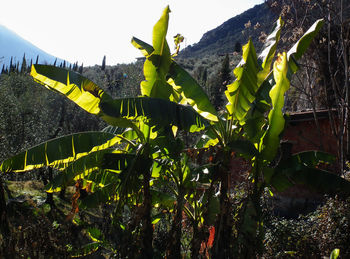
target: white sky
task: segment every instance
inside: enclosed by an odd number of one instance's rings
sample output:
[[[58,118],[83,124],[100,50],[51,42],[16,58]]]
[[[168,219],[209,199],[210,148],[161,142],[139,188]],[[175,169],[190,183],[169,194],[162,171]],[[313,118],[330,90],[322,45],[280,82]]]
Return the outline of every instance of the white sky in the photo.
[[[48,53],[71,62],[83,62],[85,66],[97,64],[101,64],[103,56],[106,55],[106,64],[111,65],[136,61],[135,58],[143,55],[131,45],[130,41],[133,36],[151,44],[153,26],[160,17],[164,8],[169,4],[171,10],[168,34],[168,42],[172,49],[173,45],[172,36],[180,33],[185,36],[187,45],[198,42],[204,33],[220,25],[230,18],[254,6],[263,2],[262,0],[137,0],[28,0],[0,0],[0,23]]]

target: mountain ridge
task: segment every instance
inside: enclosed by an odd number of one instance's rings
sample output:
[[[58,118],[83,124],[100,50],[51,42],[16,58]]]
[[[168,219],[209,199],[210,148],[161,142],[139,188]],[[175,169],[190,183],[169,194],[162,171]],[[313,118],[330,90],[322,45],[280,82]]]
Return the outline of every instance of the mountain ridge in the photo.
[[[260,33],[264,32],[268,34],[273,24],[278,17],[278,16],[271,11],[265,3],[262,3],[251,8],[240,14],[229,19],[217,27],[203,34],[203,35],[199,42],[189,46],[182,50],[179,54],[183,57],[202,57],[206,55],[229,53],[232,53],[235,49],[235,45],[237,42],[243,45],[248,39],[250,35],[252,39],[255,47],[258,48],[262,46],[262,44],[259,40]],[[248,28],[244,27],[250,22],[251,26]],[[245,31],[245,33],[241,32]]]
[[[44,51],[6,27],[0,24],[0,65],[7,67],[9,66],[12,58],[12,63],[15,64],[19,63],[20,66],[22,62],[24,54],[25,54],[27,64],[29,64],[31,60],[35,63],[37,56],[39,56],[38,63],[50,64],[54,63],[57,58],[58,65],[65,60],[56,57]]]

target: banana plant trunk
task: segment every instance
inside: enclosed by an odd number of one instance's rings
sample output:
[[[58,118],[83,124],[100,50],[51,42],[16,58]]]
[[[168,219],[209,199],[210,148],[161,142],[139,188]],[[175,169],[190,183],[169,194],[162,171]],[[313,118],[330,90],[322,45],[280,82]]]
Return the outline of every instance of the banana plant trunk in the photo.
[[[184,197],[184,192],[183,188],[180,187],[180,189],[178,195],[176,208],[176,212],[172,225],[170,232],[170,236],[168,244],[168,257],[166,258],[173,259],[181,258],[181,245],[182,223],[182,217],[184,200],[183,195]]]
[[[151,174],[150,170],[145,170],[144,175],[144,191],[143,212],[142,227],[143,225],[142,232],[143,238],[142,243],[143,245],[141,250],[141,254],[143,258],[153,258],[153,249],[152,245],[153,237],[153,227],[151,218],[152,202],[152,198],[150,190],[150,186]]]
[[[232,227],[229,221],[230,217],[229,216],[230,210],[229,193],[229,172],[228,168],[229,161],[229,157],[225,158],[225,156],[223,163],[218,167],[218,171],[220,178],[221,185],[220,190],[220,212],[217,220],[215,230],[216,228],[216,233],[213,246],[212,253],[212,258],[216,259],[225,258],[229,258],[230,250],[230,245],[231,233]],[[220,155],[226,156],[225,153]]]

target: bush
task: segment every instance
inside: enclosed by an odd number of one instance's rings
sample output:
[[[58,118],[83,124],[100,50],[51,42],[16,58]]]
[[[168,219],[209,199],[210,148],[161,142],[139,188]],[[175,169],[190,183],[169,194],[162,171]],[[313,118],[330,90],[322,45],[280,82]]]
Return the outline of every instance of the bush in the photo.
[[[349,246],[350,240],[350,199],[344,200],[336,197],[334,198],[328,198],[323,206],[320,207],[314,212],[305,216],[301,216],[297,219],[285,219],[272,216],[265,222],[266,229],[265,240],[265,252],[264,256],[267,258],[321,258],[324,256],[328,257],[334,248],[339,248],[340,252],[341,258],[350,258],[350,250]]]

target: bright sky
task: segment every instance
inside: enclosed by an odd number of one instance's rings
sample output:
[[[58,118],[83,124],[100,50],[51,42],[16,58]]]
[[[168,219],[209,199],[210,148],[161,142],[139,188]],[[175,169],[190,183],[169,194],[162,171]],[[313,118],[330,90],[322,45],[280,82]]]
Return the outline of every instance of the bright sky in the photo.
[[[119,63],[127,63],[135,61],[135,58],[143,55],[131,45],[130,41],[133,36],[151,44],[153,26],[160,17],[164,8],[169,4],[171,10],[168,34],[168,42],[172,49],[173,45],[172,36],[181,33],[186,39],[186,46],[198,42],[204,33],[220,25],[230,18],[241,13],[257,4],[265,2],[262,0],[135,0],[31,0],[2,0],[0,13],[0,23],[48,53],[71,62],[83,62],[85,66],[97,64],[101,64],[103,56],[106,55],[106,64],[111,65]]]

